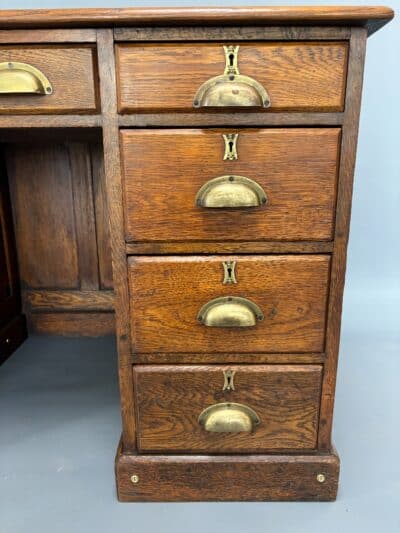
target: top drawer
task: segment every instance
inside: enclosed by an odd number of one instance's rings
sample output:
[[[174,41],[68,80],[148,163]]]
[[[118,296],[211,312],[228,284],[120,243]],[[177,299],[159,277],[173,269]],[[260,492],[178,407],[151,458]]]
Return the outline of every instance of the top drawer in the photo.
[[[30,47],[10,46],[0,46],[0,114],[9,114],[90,113],[96,112],[98,106],[97,89],[95,83],[96,76],[95,59],[95,48],[91,46],[66,46],[39,45]]]
[[[346,42],[312,42],[270,43],[262,42],[236,45],[232,43],[148,44],[120,44],[116,46],[119,112],[124,113],[143,111],[147,112],[190,111],[196,109],[230,108],[279,111],[307,111],[334,112],[343,110],[348,47]]]

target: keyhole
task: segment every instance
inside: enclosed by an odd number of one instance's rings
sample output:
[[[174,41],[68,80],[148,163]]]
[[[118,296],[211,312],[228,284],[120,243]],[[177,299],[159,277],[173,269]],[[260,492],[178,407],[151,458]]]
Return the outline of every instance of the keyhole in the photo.
[[[228,267],[228,277],[231,281],[232,279],[232,268],[230,267]]]
[[[232,53],[230,54],[229,55],[229,62],[231,67],[233,67],[234,58],[234,54]]]
[[[234,145],[233,141],[229,141],[229,150],[232,154],[233,151],[233,147]]]

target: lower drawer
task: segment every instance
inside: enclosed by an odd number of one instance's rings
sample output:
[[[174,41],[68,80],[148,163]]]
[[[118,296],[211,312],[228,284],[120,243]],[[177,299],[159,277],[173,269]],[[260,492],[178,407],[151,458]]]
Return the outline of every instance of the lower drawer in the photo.
[[[172,366],[134,366],[133,376],[137,410],[137,427],[138,451],[150,453],[164,452],[177,453],[262,453],[270,451],[315,449],[316,445],[322,369],[321,365],[292,365]]]

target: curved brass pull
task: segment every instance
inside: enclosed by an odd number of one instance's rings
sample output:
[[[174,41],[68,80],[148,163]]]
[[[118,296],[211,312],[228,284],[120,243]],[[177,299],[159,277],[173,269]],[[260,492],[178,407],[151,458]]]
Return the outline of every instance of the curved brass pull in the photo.
[[[193,103],[194,107],[269,107],[271,103],[269,95],[262,85],[254,79],[240,74],[238,66],[238,56],[239,46],[224,46],[226,64],[224,74],[212,78],[203,83],[197,91]]]
[[[258,321],[262,321],[265,316],[257,304],[245,298],[232,296],[226,296],[211,300],[202,306],[197,316],[197,320],[207,327],[251,327],[256,325]]]
[[[252,432],[255,426],[259,424],[260,420],[256,412],[248,406],[237,403],[221,403],[210,406],[201,412],[198,418],[198,422],[206,431],[218,433],[227,433]]]
[[[50,95],[53,91],[52,85],[44,74],[34,66],[28,64],[16,62],[4,62],[0,64],[0,94],[35,94]]]
[[[232,208],[257,207],[267,203],[267,197],[265,192],[261,186],[253,180],[243,176],[233,175],[227,175],[212,179],[203,185],[199,190],[196,195],[195,201],[197,206],[208,208]]]

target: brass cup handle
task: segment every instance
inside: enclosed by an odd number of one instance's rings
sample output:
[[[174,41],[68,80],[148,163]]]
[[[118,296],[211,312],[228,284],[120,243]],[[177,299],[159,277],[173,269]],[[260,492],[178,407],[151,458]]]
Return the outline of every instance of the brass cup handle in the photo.
[[[211,300],[202,306],[197,316],[197,320],[202,324],[209,327],[252,327],[256,325],[258,321],[262,321],[265,316],[257,304],[245,298],[233,296],[226,296]]]
[[[17,62],[4,62],[0,64],[0,94],[29,94],[50,95],[53,91],[52,85],[46,76],[37,68],[29,64]]]
[[[223,46],[225,57],[226,66],[223,74],[211,78],[203,83],[196,92],[193,102],[194,108],[207,107],[261,107],[268,108],[271,104],[270,98],[264,87],[257,81],[251,77],[240,74],[238,66],[238,60],[239,46],[231,46]]]
[[[258,183],[251,179],[243,176],[233,175],[227,175],[212,179],[205,183],[198,191],[195,198],[195,202],[197,206],[205,208],[239,208],[258,207],[267,203],[267,196],[264,190]]]
[[[199,416],[198,421],[205,431],[217,433],[229,433],[252,432],[256,426],[260,423],[259,417],[255,411],[249,407],[245,405],[237,403],[218,403],[210,406],[203,410]]]

